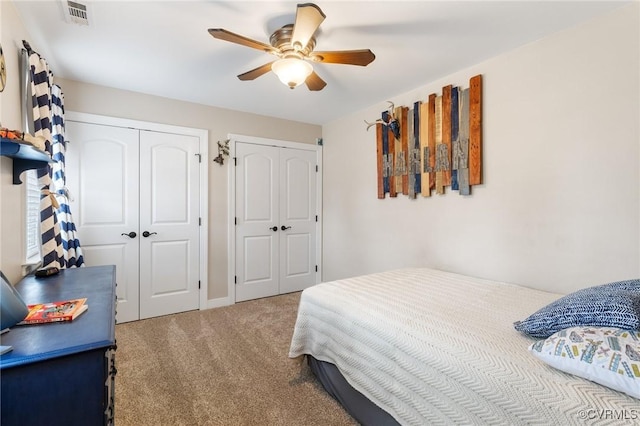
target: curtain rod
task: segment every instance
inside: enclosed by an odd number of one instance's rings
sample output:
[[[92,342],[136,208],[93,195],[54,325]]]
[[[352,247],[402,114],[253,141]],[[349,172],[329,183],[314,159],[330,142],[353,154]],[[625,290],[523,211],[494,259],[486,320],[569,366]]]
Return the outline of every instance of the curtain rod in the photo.
[[[22,40],[23,45],[24,47],[30,55],[34,53],[36,53],[31,47],[29,43],[25,40]]]
[[[44,59],[40,54],[32,49],[30,45],[26,40],[22,40],[23,45],[24,49],[23,51],[26,50],[27,56],[31,56],[33,54],[37,54],[40,59]],[[49,72],[53,75],[53,73],[49,68]]]

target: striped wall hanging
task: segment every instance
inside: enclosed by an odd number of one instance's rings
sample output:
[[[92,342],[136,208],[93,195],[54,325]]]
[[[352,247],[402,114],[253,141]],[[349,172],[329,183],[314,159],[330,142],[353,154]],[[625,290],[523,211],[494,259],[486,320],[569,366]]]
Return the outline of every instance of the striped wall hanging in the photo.
[[[471,186],[482,184],[482,75],[476,75],[470,79],[469,87],[464,89],[450,85],[443,87],[441,94],[431,93],[424,102],[415,102],[411,108],[403,106],[397,107],[392,103],[387,111],[382,112],[381,118],[372,123],[366,122],[368,128],[376,125],[377,161],[377,178],[378,198],[383,199],[388,195],[392,197],[402,194],[414,199],[419,194],[424,197],[430,197],[433,191],[437,194],[446,194],[445,188],[449,187],[461,195],[471,195]]]

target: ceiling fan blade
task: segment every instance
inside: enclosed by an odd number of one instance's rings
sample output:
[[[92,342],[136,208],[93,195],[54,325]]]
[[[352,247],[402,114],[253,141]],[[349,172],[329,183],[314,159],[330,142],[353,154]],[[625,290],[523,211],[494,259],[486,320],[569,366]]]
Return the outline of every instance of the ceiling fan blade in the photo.
[[[231,32],[224,29],[218,28],[214,28],[207,31],[215,38],[249,47],[270,53],[275,53],[280,52],[272,46],[265,43],[254,40]]]
[[[326,85],[327,84],[323,79],[319,77],[317,73],[314,71],[309,75],[305,81],[305,83],[310,91],[319,91],[323,89]]]
[[[274,61],[268,63],[249,71],[237,76],[240,80],[245,81],[253,80],[265,74],[271,70],[271,66]]]
[[[314,34],[326,17],[322,11],[317,5],[310,3],[306,3],[302,4],[299,4],[297,8],[295,21],[291,39],[291,45],[297,50],[301,50],[305,48]]]
[[[365,66],[372,62],[375,58],[375,55],[368,49],[361,50],[339,51],[312,52],[310,56],[313,61],[324,63],[332,63]]]

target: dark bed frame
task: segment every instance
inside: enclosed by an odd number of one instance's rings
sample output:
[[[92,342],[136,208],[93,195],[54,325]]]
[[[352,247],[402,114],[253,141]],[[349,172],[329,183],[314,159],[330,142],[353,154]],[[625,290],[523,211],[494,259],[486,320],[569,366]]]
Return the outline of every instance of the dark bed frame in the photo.
[[[343,406],[350,415],[363,426],[398,426],[399,424],[393,417],[351,386],[343,376],[335,365],[328,362],[320,361],[309,355],[306,355],[308,364],[311,370],[318,379],[326,391]]]

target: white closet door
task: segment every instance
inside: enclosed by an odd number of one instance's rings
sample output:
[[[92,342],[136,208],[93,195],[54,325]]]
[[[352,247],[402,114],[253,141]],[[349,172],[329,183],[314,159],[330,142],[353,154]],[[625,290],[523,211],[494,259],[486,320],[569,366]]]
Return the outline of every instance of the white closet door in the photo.
[[[236,170],[236,208],[235,241],[236,276],[235,301],[241,301],[301,290],[316,283],[316,175],[317,153],[313,151],[265,145],[237,142],[235,152],[237,161]]]
[[[66,131],[69,144],[66,156],[67,186],[71,193],[70,206],[76,223],[86,266],[116,265],[117,296],[118,300],[117,317],[119,323],[138,319],[139,300],[138,283],[139,250],[138,203],[139,196],[138,177],[139,156],[138,151],[138,131],[133,129],[66,121]]]
[[[87,266],[116,265],[118,307],[117,319],[119,323],[195,309],[199,308],[199,159],[198,155],[199,141],[197,137],[94,124],[66,121],[66,131],[70,142],[67,152],[67,184],[74,198],[71,204]]]
[[[280,294],[302,290],[315,284],[316,268],[316,171],[317,160],[316,152],[304,150],[285,148],[280,148],[280,189],[279,212],[280,221],[279,290]]]
[[[236,301],[241,301],[274,295],[278,294],[278,243],[280,228],[278,211],[279,183],[279,169],[278,150],[274,147],[242,143],[237,143],[236,148],[237,165],[236,170],[236,220]]]
[[[192,136],[140,131],[140,319],[198,309],[199,297],[199,138]]]

